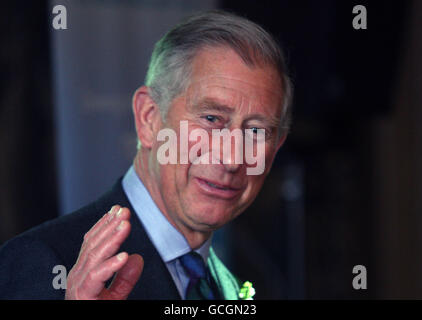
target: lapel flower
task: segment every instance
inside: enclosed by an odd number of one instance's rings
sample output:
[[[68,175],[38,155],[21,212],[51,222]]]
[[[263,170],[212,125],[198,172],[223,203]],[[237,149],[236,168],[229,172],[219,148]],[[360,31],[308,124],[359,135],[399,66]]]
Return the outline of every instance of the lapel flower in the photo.
[[[239,298],[243,300],[253,300],[253,298],[252,298],[255,294],[255,290],[253,287],[251,282],[247,281],[245,282],[244,282],[240,290],[239,294]]]

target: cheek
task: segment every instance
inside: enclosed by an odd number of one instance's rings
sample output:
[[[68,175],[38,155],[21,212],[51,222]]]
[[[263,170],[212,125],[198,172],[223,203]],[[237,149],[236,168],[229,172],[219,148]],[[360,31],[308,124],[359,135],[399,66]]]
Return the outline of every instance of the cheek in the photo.
[[[267,173],[270,169],[274,160],[276,153],[277,153],[276,150],[275,146],[272,145],[266,148],[265,157],[266,171]]]
[[[245,160],[247,167],[246,173],[248,177],[251,176],[266,176],[271,167],[275,155],[274,148],[268,143],[253,143],[253,149],[247,145],[245,151]]]
[[[274,148],[268,145],[265,150],[261,155],[257,154],[256,161],[252,166],[255,170],[249,171],[257,173],[260,172],[260,174],[254,174],[246,175],[246,179],[248,179],[248,187],[245,191],[243,196],[244,200],[248,202],[254,199],[257,195],[261,189],[266,177],[270,170],[276,153]],[[256,170],[260,166],[264,166],[263,170]]]
[[[175,147],[177,150],[177,161],[179,164],[186,165],[195,161],[199,157],[203,154],[208,152],[209,149],[210,137],[207,131],[197,125],[193,125],[186,120],[181,121],[179,126],[177,126],[173,129],[176,133],[177,137],[177,141]]]
[[[168,195],[170,195],[175,198],[180,199],[186,196],[186,192],[189,185],[189,169],[190,165],[177,164],[175,165],[167,165],[167,168],[165,168],[165,174],[162,175],[162,183],[166,186],[165,191]]]
[[[254,199],[260,190],[263,184],[265,179],[265,174],[260,174],[262,175],[252,175],[248,176],[248,184],[249,188],[245,194],[249,201]]]
[[[189,163],[200,163],[207,164],[211,162],[210,153],[210,148],[212,141],[211,134],[204,129],[200,127],[196,126],[191,126],[186,137],[185,148],[181,148],[181,154],[184,154]]]

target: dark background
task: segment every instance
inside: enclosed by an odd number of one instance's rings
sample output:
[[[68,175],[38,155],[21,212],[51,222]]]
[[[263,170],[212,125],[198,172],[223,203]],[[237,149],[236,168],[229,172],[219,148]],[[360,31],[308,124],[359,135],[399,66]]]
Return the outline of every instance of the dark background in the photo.
[[[422,62],[422,6],[420,1],[243,1],[217,1],[215,6],[241,14],[262,25],[276,37],[285,48],[295,88],[292,130],[285,145],[277,156],[272,173],[257,200],[245,213],[216,236],[217,246],[233,271],[241,277],[252,280],[258,292],[257,299],[351,299],[422,298],[422,216],[422,96],[421,92]],[[0,244],[29,228],[60,214],[59,186],[67,181],[59,181],[54,93],[54,66],[51,50],[51,4],[47,1],[32,2],[2,2],[0,10],[0,68]],[[368,30],[354,30],[352,26],[352,7],[358,4],[365,5],[368,12]],[[352,269],[355,265],[364,265],[368,272],[368,290],[354,290]]]

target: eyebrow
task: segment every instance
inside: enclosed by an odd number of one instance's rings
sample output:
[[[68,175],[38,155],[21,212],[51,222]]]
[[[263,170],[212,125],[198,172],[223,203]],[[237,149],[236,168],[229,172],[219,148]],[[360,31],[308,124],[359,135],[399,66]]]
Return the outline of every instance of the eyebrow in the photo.
[[[255,120],[263,122],[271,128],[276,128],[278,127],[280,123],[280,119],[274,116],[265,116],[261,114],[251,114],[253,115],[249,115],[244,121],[246,122]]]
[[[228,106],[228,105],[221,103],[213,99],[207,98],[205,98],[199,102],[199,106],[198,107],[199,111],[205,111],[212,110],[221,112],[231,114],[234,112],[233,108]]]
[[[234,108],[230,107],[229,106],[214,99],[210,98],[205,98],[199,102],[198,110],[201,111],[209,111],[209,110],[222,112],[223,113],[231,114],[234,112]],[[268,116],[261,114],[256,113],[254,114],[248,115],[244,122],[252,121],[254,120],[262,122],[271,128],[277,128],[280,124],[280,119],[274,116]]]

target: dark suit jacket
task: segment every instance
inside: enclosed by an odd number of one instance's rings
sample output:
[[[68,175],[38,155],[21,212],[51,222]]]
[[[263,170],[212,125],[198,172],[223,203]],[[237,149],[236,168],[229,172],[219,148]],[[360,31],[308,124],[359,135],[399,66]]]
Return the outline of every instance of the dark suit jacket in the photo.
[[[6,243],[0,250],[0,299],[64,299],[65,289],[53,289],[53,280],[57,275],[52,272],[55,265],[64,265],[68,273],[76,262],[83,239],[84,234],[115,204],[129,208],[132,214],[131,218],[132,230],[127,240],[123,244],[120,250],[130,253],[138,253],[143,256],[145,263],[143,272],[140,279],[128,299],[180,299],[180,295],[166,266],[149,239],[142,225],[136,215],[123,190],[120,179],[109,192],[93,203],[71,214],[49,221],[14,238]]]

